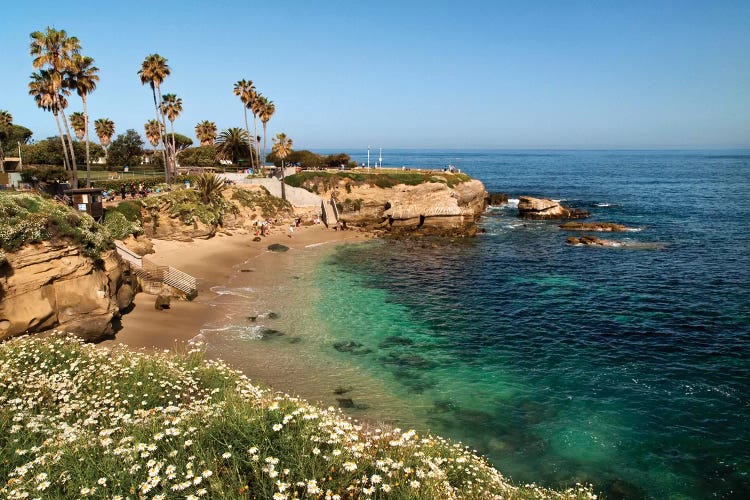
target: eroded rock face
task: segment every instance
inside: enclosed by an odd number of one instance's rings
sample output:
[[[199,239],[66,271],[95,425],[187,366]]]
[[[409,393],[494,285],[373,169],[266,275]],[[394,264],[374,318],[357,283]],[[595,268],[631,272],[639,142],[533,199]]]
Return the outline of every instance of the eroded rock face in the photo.
[[[589,216],[588,212],[583,210],[564,207],[560,203],[550,199],[525,196],[520,196],[518,206],[519,216],[524,218],[535,219],[550,219],[573,218],[584,218]]]
[[[346,207],[339,216],[349,224],[379,228],[398,234],[421,234],[458,236],[476,234],[476,220],[484,213],[486,192],[482,183],[477,180],[471,180],[451,187],[441,182],[429,182],[414,186],[400,185],[388,188],[381,188],[373,186],[351,186],[348,193],[339,188],[338,201]],[[356,205],[357,209],[346,209],[352,205]],[[345,203],[347,199],[357,203]]]
[[[622,246],[622,243],[613,240],[603,239],[591,236],[583,236],[579,237],[568,237],[565,242],[570,245],[578,246],[582,245],[587,246],[616,247]]]
[[[78,335],[87,340],[96,340],[112,333],[111,321],[119,312],[117,293],[123,282],[121,262],[115,251],[106,252],[98,264],[88,257],[82,255],[79,247],[63,242],[44,242],[40,244],[23,246],[19,251],[7,254],[7,261],[0,270],[0,340],[26,333],[38,332],[55,327]],[[131,305],[125,295],[121,294],[120,304],[123,308]]]

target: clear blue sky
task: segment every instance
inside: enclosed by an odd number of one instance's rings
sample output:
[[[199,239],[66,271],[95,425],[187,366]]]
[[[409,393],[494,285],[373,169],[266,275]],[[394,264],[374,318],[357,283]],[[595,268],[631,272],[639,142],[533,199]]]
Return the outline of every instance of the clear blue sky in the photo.
[[[39,0],[31,5],[12,0],[0,7],[0,108],[11,112],[16,122],[32,129],[37,139],[57,134],[52,116],[38,109],[26,90],[32,62],[28,53],[29,33],[50,25],[76,36],[101,70],[99,87],[90,97],[89,111],[92,119],[107,117],[114,120],[118,134],[131,127],[142,133],[143,123],[154,116],[150,89],[141,85],[136,73],[146,55],[156,52],[167,58],[172,71],[162,90],[182,96],[185,110],[176,123],[177,131],[193,137],[195,123],[208,118],[222,129],[243,124],[241,104],[232,93],[233,82],[246,77],[276,103],[276,114],[269,124],[269,135],[284,131],[295,140],[295,148],[430,147],[461,148],[689,148],[750,146],[750,3],[746,1],[486,1],[315,1],[255,2],[182,0],[105,2],[80,1],[64,3]],[[71,98],[70,111],[80,110],[80,100]]]

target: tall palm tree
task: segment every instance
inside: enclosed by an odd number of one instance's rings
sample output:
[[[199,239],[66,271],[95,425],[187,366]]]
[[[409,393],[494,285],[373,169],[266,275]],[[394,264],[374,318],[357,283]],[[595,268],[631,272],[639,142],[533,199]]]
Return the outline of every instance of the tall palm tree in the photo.
[[[247,117],[247,110],[250,108],[256,92],[255,87],[252,81],[243,79],[235,83],[233,93],[239,97],[243,105],[245,124],[245,128],[248,140],[250,139],[250,135]],[[252,149],[251,150],[251,162],[255,165],[253,160]]]
[[[48,27],[44,32],[36,31],[31,33],[30,54],[34,58],[32,64],[35,69],[40,69],[49,66],[50,81],[52,86],[52,96],[55,101],[55,108],[60,115],[66,130],[66,136],[60,135],[65,149],[65,136],[67,138],[73,175],[72,180],[73,188],[77,187],[77,165],[70,132],[64,110],[67,106],[67,102],[63,105],[60,92],[64,85],[64,76],[71,66],[71,58],[80,52],[80,41],[75,37],[69,37],[65,30],[58,30]]]
[[[259,117],[262,123],[263,127],[263,146],[262,161],[265,161],[266,155],[266,146],[267,128],[267,124],[270,119],[275,112],[275,104],[270,100],[265,97],[260,97],[261,105],[259,113]]]
[[[254,92],[251,98],[250,105],[250,109],[253,116],[254,126],[254,139],[256,151],[256,158],[258,161],[258,168],[260,165],[260,155],[259,138],[257,135],[257,122],[258,116],[260,112],[261,107],[261,103],[262,93]]]
[[[86,161],[87,175],[86,186],[90,187],[91,183],[90,174],[90,152],[89,129],[89,119],[87,111],[87,96],[96,89],[96,85],[99,80],[97,73],[99,69],[93,65],[94,59],[90,57],[74,54],[71,61],[69,79],[69,87],[76,90],[77,93],[82,100],[86,148]]]
[[[174,121],[180,114],[183,110],[182,103],[182,99],[173,94],[166,94],[162,96],[162,112],[170,122],[172,140],[171,144],[172,152],[172,163],[176,170],[176,149],[174,127],[173,128]]]
[[[100,141],[100,144],[105,148],[105,161],[107,161],[108,147],[115,132],[115,126],[113,121],[107,118],[96,119],[94,123],[96,133]]]
[[[156,115],[156,119],[162,122],[164,132],[166,129],[166,124],[164,116],[161,110],[161,95],[160,88],[161,84],[171,72],[166,59],[158,54],[150,54],[144,60],[138,74],[143,85],[148,83],[152,90]],[[165,178],[168,184],[170,181],[170,168],[167,159],[167,142],[162,134],[161,139],[165,149],[163,153],[165,168]],[[159,97],[157,101],[157,94]]]
[[[246,158],[252,153],[252,148],[250,145],[248,136],[246,131],[238,127],[234,127],[221,132],[216,142],[217,146],[217,154],[220,159],[229,160],[236,165],[241,159]]]
[[[282,199],[286,200],[285,193],[284,159],[292,152],[293,140],[287,137],[285,133],[279,133],[273,140],[272,152],[281,160],[281,170],[282,174],[281,185]]]
[[[79,112],[75,112],[70,115],[70,123],[78,140],[83,139],[85,132],[85,119],[83,113]]]
[[[66,94],[68,91],[62,88],[56,88],[52,80],[52,71],[44,69],[31,74],[31,81],[28,85],[29,89],[29,94],[33,96],[38,107],[46,111],[51,111],[55,119],[63,148],[63,162],[66,170],[72,171],[72,176],[74,180],[74,185],[77,185],[77,172],[68,155],[68,151],[65,145],[65,137],[62,130],[59,114],[59,107],[62,103],[67,106]]]
[[[202,146],[207,146],[213,144],[216,138],[217,134],[217,127],[215,123],[207,120],[204,120],[196,125],[195,130],[196,136],[199,140]]]

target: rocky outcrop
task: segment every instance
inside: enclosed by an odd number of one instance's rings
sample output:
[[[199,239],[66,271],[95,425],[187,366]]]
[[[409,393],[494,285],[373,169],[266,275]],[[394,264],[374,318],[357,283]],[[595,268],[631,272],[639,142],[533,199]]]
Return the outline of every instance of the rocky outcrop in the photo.
[[[622,246],[622,243],[616,241],[589,236],[583,236],[579,237],[568,237],[565,242],[570,245],[577,246],[590,246],[613,247],[617,247]]]
[[[499,206],[508,204],[509,200],[509,196],[508,193],[489,193],[486,198],[486,204],[492,206]]]
[[[537,198],[526,196],[520,196],[518,205],[519,217],[533,219],[552,219],[575,218],[584,218],[589,216],[589,212],[579,209],[573,209],[563,206],[559,202],[545,198]]]
[[[26,333],[38,332],[55,327],[78,335],[87,340],[96,340],[112,333],[112,319],[132,302],[132,293],[125,291],[118,295],[124,281],[121,260],[115,251],[107,251],[98,262],[83,255],[79,246],[66,242],[44,242],[39,244],[23,246],[19,251],[6,254],[7,260],[0,270],[0,340]]]
[[[588,222],[570,221],[558,226],[563,229],[570,231],[585,231],[608,232],[616,232],[631,231],[635,229],[618,224],[609,222]]]
[[[384,230],[395,235],[411,234],[422,235],[461,236],[476,234],[476,220],[484,213],[486,192],[482,183],[477,180],[470,180],[451,187],[442,182],[427,182],[413,186],[401,184],[386,188],[368,185],[351,185],[347,187],[345,182],[335,191],[337,202],[340,208],[340,218],[349,224]],[[330,198],[331,193],[325,193],[324,198]]]

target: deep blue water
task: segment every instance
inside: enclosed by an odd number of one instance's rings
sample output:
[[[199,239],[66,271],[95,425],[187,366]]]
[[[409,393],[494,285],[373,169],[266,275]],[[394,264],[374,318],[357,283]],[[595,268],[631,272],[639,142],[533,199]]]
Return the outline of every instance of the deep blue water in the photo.
[[[550,197],[592,211],[592,218],[640,228],[639,232],[615,233],[604,237],[664,245],[658,250],[565,246],[566,233],[553,222],[520,221],[513,206],[488,211],[481,224],[487,232],[477,238],[432,246],[419,243],[378,241],[363,245],[341,247],[321,267],[319,285],[326,300],[317,305],[337,341],[352,340],[364,345],[357,353],[337,353],[389,383],[394,393],[413,403],[434,432],[462,440],[488,456],[497,467],[517,481],[534,481],[554,487],[589,480],[610,497],[750,498],[750,151],[385,151],[385,165],[438,168],[450,163],[484,182],[488,190]],[[355,151],[352,159],[366,162],[366,152]]]

